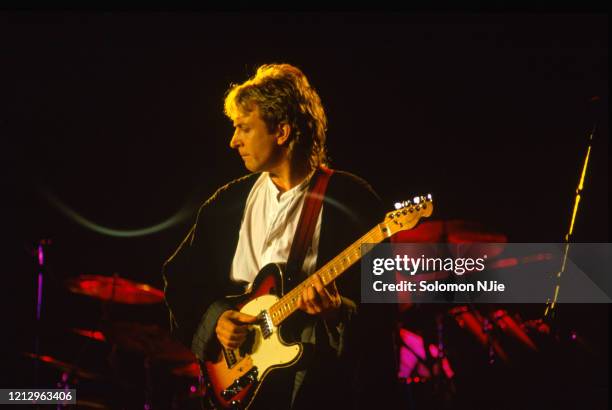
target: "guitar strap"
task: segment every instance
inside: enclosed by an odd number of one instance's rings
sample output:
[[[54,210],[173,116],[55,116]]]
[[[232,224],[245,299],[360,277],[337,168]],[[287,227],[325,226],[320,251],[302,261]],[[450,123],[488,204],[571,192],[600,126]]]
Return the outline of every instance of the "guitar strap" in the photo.
[[[285,293],[292,289],[299,281],[303,264],[308,248],[312,242],[312,238],[325,195],[329,179],[334,171],[322,165],[316,170],[306,195],[298,224],[294,236],[286,267],[286,286]]]

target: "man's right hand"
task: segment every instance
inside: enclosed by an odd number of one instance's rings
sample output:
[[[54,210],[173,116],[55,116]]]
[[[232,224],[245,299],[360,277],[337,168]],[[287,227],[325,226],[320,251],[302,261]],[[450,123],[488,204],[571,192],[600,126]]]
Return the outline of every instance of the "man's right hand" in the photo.
[[[216,334],[219,341],[224,347],[232,349],[237,349],[245,340],[248,334],[248,324],[254,323],[257,319],[255,316],[248,315],[234,310],[226,310],[218,319],[216,327]]]

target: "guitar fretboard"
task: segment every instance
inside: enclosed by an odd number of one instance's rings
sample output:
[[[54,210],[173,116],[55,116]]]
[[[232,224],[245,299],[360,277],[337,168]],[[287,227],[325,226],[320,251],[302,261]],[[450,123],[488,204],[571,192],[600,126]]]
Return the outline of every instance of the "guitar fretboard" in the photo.
[[[361,259],[362,255],[362,244],[377,244],[392,234],[383,222],[382,223],[377,225],[317,271],[314,273],[319,275],[324,285],[327,285],[337,278],[355,263]],[[313,280],[311,275],[285,295],[268,310],[274,326],[278,326],[288,317],[298,309],[298,304],[299,298],[303,291],[312,285]]]

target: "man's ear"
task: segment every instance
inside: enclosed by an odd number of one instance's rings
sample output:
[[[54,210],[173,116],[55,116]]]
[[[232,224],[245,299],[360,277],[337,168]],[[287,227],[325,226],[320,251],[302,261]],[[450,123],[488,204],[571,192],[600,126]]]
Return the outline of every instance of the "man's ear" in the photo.
[[[278,125],[277,144],[280,145],[284,145],[288,140],[291,133],[291,126],[287,123],[281,123]]]

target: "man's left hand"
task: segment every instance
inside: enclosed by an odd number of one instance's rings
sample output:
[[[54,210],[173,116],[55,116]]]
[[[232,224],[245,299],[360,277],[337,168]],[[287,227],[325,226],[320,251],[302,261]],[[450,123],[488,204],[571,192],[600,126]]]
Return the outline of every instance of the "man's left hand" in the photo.
[[[337,314],[342,303],[340,295],[334,281],[324,287],[322,280],[316,273],[311,276],[311,285],[305,289],[300,296],[298,303],[298,308],[311,315],[320,315],[326,319],[333,319]]]

